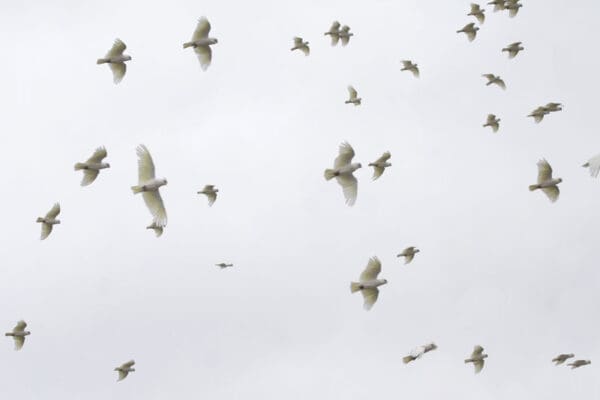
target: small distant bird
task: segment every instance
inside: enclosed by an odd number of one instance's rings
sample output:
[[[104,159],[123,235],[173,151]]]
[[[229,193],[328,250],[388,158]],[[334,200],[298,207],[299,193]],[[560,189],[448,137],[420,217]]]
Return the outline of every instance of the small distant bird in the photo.
[[[403,361],[406,365],[407,364],[415,360],[420,358],[426,353],[433,350],[437,349],[437,346],[433,343],[429,343],[418,347],[412,351],[410,355],[403,357]]]
[[[159,225],[154,221],[151,224],[146,227],[146,229],[152,229],[157,237],[160,237],[163,233],[164,227]]]
[[[336,46],[338,43],[340,36],[339,34],[340,30],[340,24],[338,21],[334,21],[331,26],[328,32],[325,32],[324,35],[329,35],[331,38],[331,46]]]
[[[523,50],[525,48],[521,46],[522,42],[515,42],[502,49],[502,52],[508,52],[509,59],[515,58],[518,53]]]
[[[359,278],[359,282],[351,282],[351,294],[361,290],[363,296],[364,302],[363,306],[365,310],[370,310],[377,300],[378,299],[379,291],[378,287],[387,283],[387,280],[383,279],[377,279],[378,274],[381,272],[381,261],[376,257],[371,257],[365,269],[361,274]]]
[[[131,366],[135,365],[135,360],[131,360],[114,369],[116,371],[118,371],[119,377],[117,381],[120,381],[124,379],[128,376],[129,372],[133,372],[136,370]]]
[[[197,192],[197,194],[203,194],[207,196],[208,200],[208,205],[211,206],[213,205],[217,197],[217,193],[220,191],[213,185],[205,185],[203,189],[202,190]]]
[[[509,10],[509,17],[514,18],[517,14],[522,5],[519,1],[520,0],[507,0],[504,7],[507,10]]]
[[[563,105],[561,103],[557,103],[551,102],[542,107],[547,111],[550,112],[555,112],[562,111],[563,107],[562,109]]]
[[[303,52],[306,57],[310,54],[309,42],[308,41],[304,41],[301,37],[295,37],[293,38],[294,42],[294,46],[290,49],[292,50],[290,51],[299,50]]]
[[[591,362],[590,360],[577,360],[569,364],[566,365],[571,366],[571,369],[575,369],[592,363]]]
[[[597,155],[589,159],[586,163],[582,165],[585,168],[589,168],[589,172],[592,177],[596,178],[598,175],[600,171],[600,154]]]
[[[506,0],[493,0],[490,2],[486,4],[490,5],[494,5],[494,9],[493,11],[495,12],[506,9],[505,8],[505,6]]]
[[[357,196],[357,180],[352,173],[363,166],[359,163],[351,163],[355,153],[351,145],[344,141],[339,148],[339,154],[334,161],[334,169],[325,169],[324,176],[328,181],[335,177],[338,183],[342,187],[347,206],[354,206]]]
[[[197,56],[201,66],[201,68],[204,72],[210,65],[212,60],[212,50],[210,46],[218,43],[218,39],[214,38],[208,36],[211,29],[211,25],[206,17],[202,16],[198,21],[196,28],[190,41],[183,44],[184,49],[189,47],[193,48]]]
[[[353,104],[356,106],[360,105],[362,99],[358,97],[358,93],[357,92],[354,88],[353,86],[348,86],[347,88],[349,95],[349,99],[345,101],[345,104]]]
[[[546,195],[550,200],[551,202],[555,202],[559,198],[560,191],[557,185],[562,182],[561,178],[554,179],[552,176],[552,169],[549,163],[544,159],[537,162],[538,169],[538,173],[537,184],[529,185],[529,190],[533,191],[537,189],[541,189]]]
[[[470,23],[466,25],[461,29],[456,32],[459,33],[465,33],[467,36],[469,41],[473,41],[476,37],[477,32],[479,29],[479,27],[476,27],[474,23]]]
[[[342,46],[346,46],[348,43],[350,39],[350,37],[354,35],[354,33],[350,33],[350,27],[346,25],[344,25],[339,32],[339,37],[341,38]]]
[[[14,340],[15,346],[16,351],[20,350],[23,346],[25,341],[26,336],[30,335],[30,331],[25,331],[27,324],[24,320],[20,320],[11,332],[5,333],[5,336],[12,336]]]
[[[374,169],[372,180],[375,180],[379,178],[387,167],[391,167],[392,164],[388,161],[391,157],[391,155],[389,151],[385,152],[383,155],[373,162],[368,164],[368,165],[373,167]]]
[[[146,205],[151,214],[154,218],[154,222],[158,226],[164,227],[167,223],[167,216],[163,201],[159,192],[160,187],[167,184],[167,180],[163,178],[159,179],[155,178],[155,167],[151,156],[147,148],[141,143],[136,149],[138,160],[138,185],[132,186],[131,188],[134,194],[142,193],[143,198]]]
[[[540,106],[530,113],[527,117],[533,117],[535,123],[540,123],[543,119],[545,115],[549,114],[549,112],[547,108],[543,106]]]
[[[41,236],[41,240],[45,239],[49,236],[53,229],[53,226],[62,222],[56,218],[60,212],[60,207],[59,203],[55,203],[48,213],[43,217],[38,217],[36,222],[42,224]]]
[[[123,54],[126,49],[125,43],[119,39],[116,39],[112,47],[108,52],[105,57],[97,60],[97,64],[108,64],[113,74],[113,81],[116,85],[122,80],[126,73],[127,67],[125,62],[132,60],[131,56]]]
[[[81,186],[86,186],[92,183],[97,177],[101,169],[110,168],[110,163],[103,163],[102,161],[107,155],[107,150],[103,147],[98,147],[95,151],[92,156],[82,163],[76,163],[74,167],[75,170],[83,170],[83,177],[81,182]]]
[[[483,126],[484,127],[491,127],[494,133],[498,131],[499,129],[499,125],[500,119],[498,118],[493,114],[488,114],[486,122]]]
[[[412,61],[408,60],[402,60],[403,68],[402,66],[401,71],[411,71],[416,78],[419,78],[420,74],[420,72],[417,64],[413,64]]]
[[[233,267],[233,264],[223,263],[214,264],[222,269],[228,268],[229,267]]]
[[[495,84],[504,90],[506,89],[506,87],[505,83],[500,77],[493,74],[483,74],[482,76],[488,79],[488,83],[487,81],[486,86],[493,84]]]
[[[574,357],[574,354],[570,353],[572,354],[561,354],[551,360],[556,364],[554,365],[559,365],[564,363],[567,359]]]
[[[484,361],[488,356],[487,354],[483,354],[484,349],[480,345],[476,345],[472,353],[470,358],[464,360],[465,363],[473,363],[475,373],[478,373],[483,369],[485,361]]]
[[[470,8],[471,6],[471,11],[466,15],[470,16],[474,16],[478,20],[479,24],[483,24],[485,20],[485,13],[484,15],[485,10],[481,8],[478,4],[474,3],[471,3]]]
[[[405,259],[405,264],[407,264],[411,262],[416,254],[420,252],[420,250],[414,246],[410,246],[410,247],[405,248],[402,252],[397,255],[397,257],[404,257]]]

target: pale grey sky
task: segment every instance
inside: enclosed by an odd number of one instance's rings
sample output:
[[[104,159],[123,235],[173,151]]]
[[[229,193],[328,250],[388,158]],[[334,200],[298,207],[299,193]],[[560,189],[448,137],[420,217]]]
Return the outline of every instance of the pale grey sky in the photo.
[[[598,398],[600,393],[595,364],[573,371],[549,362],[557,353],[572,352],[583,359],[599,360],[597,214],[600,186],[580,165],[600,151],[596,120],[598,5],[592,1],[526,0],[516,19],[487,7],[487,19],[473,43],[454,32],[470,22],[468,1],[285,1],[198,1],[3,2],[0,20],[5,61],[0,67],[1,106],[0,167],[3,172],[3,228],[0,232],[0,330],[8,331],[22,318],[32,333],[21,352],[15,352],[10,337],[0,342],[0,397],[16,399],[163,399],[167,397],[229,399],[377,398],[464,399]],[[170,182],[161,190],[170,222],[160,240],[144,228],[152,220],[141,199],[128,189],[137,182],[135,146],[144,142],[154,158],[158,175]],[[346,207],[339,186],[322,178],[345,139],[355,148],[360,192],[355,207]],[[350,295],[349,286],[374,254],[384,263],[381,277],[388,280],[371,312],[364,312],[359,294]],[[208,16],[216,39],[211,67],[203,73],[191,49],[182,50],[200,16]],[[82,188],[72,166],[102,144],[107,147],[110,166],[91,186]],[[526,190],[537,177],[536,161],[545,156],[563,181],[559,201],[552,205],[543,194]],[[94,64],[119,37],[133,58],[123,81],[115,87],[108,67]],[[61,223],[47,240],[40,243],[37,219],[58,200],[62,204]],[[331,48],[323,34],[334,20],[350,25],[355,35],[348,46]],[[549,101],[564,102],[565,108],[536,125],[526,114]],[[375,183],[366,165],[389,149],[393,166]],[[480,376],[463,362],[477,343],[490,355]],[[401,360],[413,347],[433,340],[440,348],[406,367]],[[137,371],[118,384],[114,366],[134,357]],[[213,208],[195,192],[211,182],[221,190]],[[311,42],[309,58],[289,50],[296,34]],[[407,267],[394,255],[411,244],[422,250]],[[347,84],[353,84],[364,101],[360,108],[344,104]],[[510,61],[500,49],[513,41],[522,41],[526,50]],[[508,90],[486,87],[482,73],[500,74]],[[419,63],[421,80],[400,71],[402,58]],[[490,112],[502,119],[498,135],[481,127]],[[235,268],[220,271],[214,263],[234,262]]]

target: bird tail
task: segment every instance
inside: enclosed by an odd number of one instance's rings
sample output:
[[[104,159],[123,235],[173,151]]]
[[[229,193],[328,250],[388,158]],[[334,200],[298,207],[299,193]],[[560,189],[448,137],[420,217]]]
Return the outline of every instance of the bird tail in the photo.
[[[472,362],[472,359],[466,359],[465,358],[464,363],[468,363]]]
[[[190,42],[186,42],[188,43],[184,43],[183,46],[184,49],[190,47],[191,47],[194,45]]]
[[[141,185],[135,185],[137,186],[132,186],[131,189],[135,195],[136,194],[144,191],[143,190],[143,189]]]
[[[351,282],[350,289],[352,294],[360,290],[360,283],[356,282]]]
[[[74,167],[74,170],[80,170],[85,169],[85,164],[81,163],[76,163]]]
[[[462,30],[458,30],[458,31],[455,32],[457,33],[465,32]]]
[[[5,333],[5,336],[14,336],[14,334],[12,333]]]
[[[409,355],[409,356],[402,357],[404,358],[402,359],[404,364],[407,364],[415,359],[414,357]]]
[[[332,169],[326,169],[324,173],[324,176],[326,180],[330,180],[336,176],[336,174],[334,170]]]
[[[539,185],[535,184],[534,185],[530,185],[529,188],[530,191],[535,191],[533,190],[539,189]]]
[[[106,59],[97,59],[97,64],[102,64],[110,62]]]
[[[40,223],[44,222],[44,219],[40,217],[38,217],[36,221],[38,223]]]

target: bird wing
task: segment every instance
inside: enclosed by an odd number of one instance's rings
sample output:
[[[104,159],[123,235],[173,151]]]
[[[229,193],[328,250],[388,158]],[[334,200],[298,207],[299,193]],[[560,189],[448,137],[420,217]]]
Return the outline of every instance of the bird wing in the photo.
[[[206,45],[204,46],[195,46],[194,50],[200,63],[202,70],[206,70],[211,63],[212,57],[212,51],[210,46]]]
[[[498,86],[504,90],[506,89],[506,85],[504,81],[502,79],[498,78],[497,78],[495,82]]]
[[[342,186],[343,192],[346,202],[347,206],[353,206],[356,200],[357,196],[357,179],[351,174],[345,174],[336,177],[338,183]]]
[[[339,30],[341,23],[337,21],[334,21],[331,26],[329,33],[336,32]]]
[[[479,5],[475,3],[471,3],[470,5],[471,9],[471,13],[478,13],[482,10],[481,9]]]
[[[383,155],[376,160],[375,163],[384,163],[390,159],[391,157],[391,153],[388,151],[386,151]]]
[[[358,95],[356,90],[352,87],[354,86],[348,86],[347,89],[349,93],[350,100],[352,100],[356,99]]]
[[[47,219],[55,219],[58,215],[60,212],[60,207],[59,203],[55,203],[51,209],[48,212],[45,217]]]
[[[511,7],[509,10],[509,16],[511,17],[515,17],[517,15],[519,8],[520,7]]]
[[[15,350],[20,350],[23,346],[25,341],[25,337],[23,336],[13,336],[14,341],[15,345]]]
[[[378,274],[381,272],[381,264],[380,260],[376,257],[370,258],[366,267],[360,276],[359,280],[362,282],[369,281],[377,279]]]
[[[119,376],[118,381],[120,381],[124,379],[128,376],[128,371],[119,369],[118,372]]]
[[[518,50],[513,48],[509,48],[508,50],[509,58],[511,59],[515,58],[518,53]]]
[[[305,56],[309,56],[310,54],[310,49],[308,45],[302,45],[302,47],[300,47],[300,49],[304,54]]]
[[[472,353],[471,358],[477,358],[481,356],[484,350],[482,346],[478,345],[476,345]]]
[[[413,252],[409,252],[411,253],[405,254],[405,264],[407,264],[411,262],[414,258],[415,254]]]
[[[217,193],[210,191],[212,192],[205,193],[208,199],[208,205],[211,206],[213,205],[216,200],[217,196]]]
[[[206,17],[202,16],[198,21],[196,28],[192,36],[192,41],[198,41],[198,40],[207,38],[211,28],[211,26],[209,22]]]
[[[50,234],[52,232],[53,226],[52,224],[42,223],[41,234],[40,239],[43,240],[47,238]]]
[[[13,333],[17,333],[24,332],[25,328],[27,327],[27,323],[23,320],[19,320],[16,325],[13,329]]]
[[[152,228],[156,236],[156,237],[160,237],[163,233],[163,227],[157,226]]]
[[[205,185],[203,189],[203,191],[213,191],[214,189],[214,185]]]
[[[550,187],[542,188],[542,190],[550,200],[551,202],[555,202],[558,198],[560,194],[560,189],[556,186],[552,186]]]
[[[294,37],[293,40],[294,40],[294,44],[296,47],[304,45],[303,44],[303,39],[300,37]]]
[[[374,172],[372,178],[372,180],[375,180],[379,178],[384,172],[385,168],[381,167],[377,165],[374,165]]]
[[[546,159],[543,159],[538,161],[537,165],[538,169],[538,174],[537,183],[540,184],[552,179],[552,169],[550,165],[547,161]]]
[[[106,55],[106,58],[109,58],[122,55],[126,48],[126,46],[124,42],[119,39],[116,39],[111,49],[110,49]]]
[[[119,62],[115,63],[110,63],[109,66],[113,74],[113,80],[114,84],[118,84],[122,80],[126,73],[127,67],[127,65],[123,62]]]
[[[589,172],[592,177],[597,177],[600,171],[600,154],[598,155],[597,155],[592,158],[586,163],[589,168]]]
[[[495,123],[496,116],[493,114],[488,114],[486,123],[488,124],[492,124]]]
[[[352,147],[349,143],[345,142],[339,146],[339,153],[334,162],[334,168],[339,168],[347,165],[351,163],[352,159],[355,155],[355,153]]]
[[[105,148],[103,147],[98,147],[94,152],[91,157],[86,160],[86,163],[99,163],[107,156],[107,152]]]
[[[153,191],[147,191],[141,192],[146,205],[152,215],[157,226],[164,227],[167,223],[167,216],[163,201],[158,190]]]
[[[365,310],[370,310],[377,300],[378,298],[379,292],[378,288],[367,288],[369,289],[364,289],[361,291],[363,296],[364,302],[363,306]]]
[[[474,369],[475,373],[479,373],[483,369],[485,361],[483,360],[485,359],[481,359],[473,361]]]
[[[349,36],[347,35],[345,35],[341,37],[342,46],[346,46],[347,45],[349,41]]]
[[[494,79],[495,77],[495,75],[493,74],[483,74],[482,76],[486,78],[490,81]]]
[[[151,156],[148,150],[145,145],[141,144],[136,148],[136,152],[138,157],[138,176],[139,184],[143,184],[148,181],[155,178],[155,167]]]
[[[330,34],[331,38],[331,46],[336,46],[338,44],[340,37],[338,33],[332,33]]]
[[[81,182],[81,186],[85,186],[89,185],[93,182],[94,182],[98,175],[99,175],[99,171],[98,170],[86,169],[88,170],[83,170],[83,177]]]
[[[133,360],[131,360],[127,362],[122,364],[120,368],[122,368],[124,369],[132,367],[134,364],[135,366],[135,361]]]

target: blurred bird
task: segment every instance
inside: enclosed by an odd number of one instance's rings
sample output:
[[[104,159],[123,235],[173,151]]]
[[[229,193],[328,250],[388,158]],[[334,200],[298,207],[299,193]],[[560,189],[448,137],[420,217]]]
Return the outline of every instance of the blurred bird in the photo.
[[[155,167],[151,156],[147,148],[141,143],[136,149],[138,160],[138,185],[130,187],[134,194],[141,193],[147,207],[154,219],[155,225],[163,227],[167,225],[167,216],[163,201],[159,191],[160,187],[167,184],[167,180],[163,178],[159,179],[155,178]]]
[[[466,15],[470,16],[474,16],[478,20],[479,24],[483,24],[485,20],[485,13],[484,15],[485,10],[481,8],[478,4],[474,3],[471,3],[470,8],[471,6],[471,11]]]
[[[75,171],[83,170],[83,177],[81,182],[81,186],[86,186],[94,182],[98,175],[101,169],[110,168],[110,163],[103,163],[102,161],[107,155],[107,150],[103,147],[98,147],[95,151],[92,156],[82,163],[76,163],[74,167]]]
[[[522,42],[515,42],[502,49],[502,52],[506,51],[507,52],[508,52],[509,59],[511,59],[515,57],[520,51],[524,50],[524,47],[521,46]]]
[[[108,64],[113,74],[113,81],[116,85],[122,80],[126,73],[127,67],[125,62],[132,60],[131,56],[123,54],[126,48],[125,43],[119,39],[116,39],[112,47],[108,52],[105,57],[97,60],[97,64]]]
[[[476,345],[472,353],[470,358],[464,360],[465,363],[473,363],[475,373],[479,373],[482,369],[484,366],[485,361],[484,361],[488,356],[487,354],[483,354],[484,349],[480,345]]]
[[[410,355],[403,357],[403,361],[406,365],[407,364],[419,358],[420,358],[426,353],[433,350],[437,349],[437,347],[434,343],[430,343],[418,347],[412,351]]]
[[[490,5],[494,5],[494,10],[492,11],[496,12],[505,9],[505,5],[506,1],[504,0],[493,0],[490,2],[486,4]]]
[[[345,104],[353,104],[356,106],[360,105],[362,99],[358,98],[358,94],[356,90],[352,86],[348,86],[347,88],[349,95],[349,99],[345,101]]]
[[[482,76],[488,79],[488,81],[485,86],[488,86],[494,84],[495,84],[504,90],[506,89],[506,87],[505,83],[500,77],[493,74],[483,74]]]
[[[591,362],[590,360],[577,360],[569,364],[566,365],[571,366],[571,369],[575,369],[592,363]]]
[[[530,113],[527,117],[533,117],[535,122],[536,123],[540,123],[543,119],[545,115],[549,114],[549,112],[547,108],[543,106],[540,106]]]
[[[509,10],[509,17],[514,18],[517,14],[522,5],[519,1],[520,0],[507,0],[504,6],[506,10]]]
[[[365,310],[370,310],[377,300],[378,299],[379,291],[378,287],[387,283],[387,280],[383,279],[377,279],[378,274],[381,272],[381,263],[377,257],[371,257],[365,269],[359,277],[359,282],[351,282],[351,294],[361,290],[363,296],[364,302],[363,306]]]
[[[354,206],[357,196],[357,180],[352,173],[363,166],[359,163],[350,163],[355,155],[353,148],[346,141],[339,146],[339,154],[334,161],[334,169],[325,169],[324,176],[326,180],[330,180],[335,177],[338,183],[342,187],[347,206]]]
[[[479,27],[476,27],[474,23],[470,23],[466,25],[461,29],[456,32],[459,33],[465,33],[467,36],[469,41],[473,41],[476,37],[477,32],[479,29]]]
[[[212,50],[210,46],[218,43],[218,39],[214,38],[208,36],[211,29],[211,26],[206,17],[202,16],[198,21],[196,28],[190,41],[183,44],[184,49],[189,47],[193,48],[197,56],[201,66],[201,68],[204,72],[210,65],[212,60]]]
[[[405,265],[411,262],[416,254],[420,252],[420,250],[414,246],[410,246],[410,247],[405,248],[402,252],[397,255],[397,257],[404,257],[405,259]]]
[[[41,223],[42,225],[41,235],[40,239],[43,240],[49,236],[53,229],[53,225],[59,224],[62,222],[56,218],[60,212],[60,207],[59,203],[55,203],[48,213],[43,217],[38,217],[36,221],[37,223]]]
[[[291,49],[292,51],[297,50],[299,50],[303,52],[306,57],[310,54],[309,42],[307,41],[302,41],[304,40],[300,37],[295,37],[293,38],[294,42],[294,46]]]
[[[588,168],[589,168],[589,172],[592,177],[597,177],[600,171],[600,154],[597,155],[591,158],[584,164],[583,163],[583,167]]]
[[[24,320],[19,320],[11,332],[5,333],[5,336],[12,336],[14,341],[16,351],[20,350],[23,346],[25,341],[26,336],[30,335],[30,331],[25,331],[27,324]]]
[[[202,190],[197,192],[197,194],[203,194],[207,196],[208,200],[208,205],[211,206],[213,205],[217,197],[217,193],[219,192],[218,188],[217,190],[214,185],[205,185],[203,189]]]
[[[338,21],[334,21],[331,26],[328,32],[325,32],[324,35],[329,35],[331,38],[331,46],[336,46],[338,43],[340,36],[339,34],[340,30],[340,24]]]
[[[558,198],[560,193],[559,189],[557,185],[562,182],[562,179],[560,178],[553,179],[552,174],[552,169],[549,163],[544,159],[537,162],[538,169],[538,173],[537,184],[529,185],[529,190],[533,191],[537,189],[541,189],[546,195],[550,200],[551,202],[555,202]]]
[[[416,78],[419,78],[420,74],[420,72],[417,64],[413,64],[412,61],[408,60],[402,60],[403,68],[402,66],[401,71],[411,71]]]
[[[564,363],[567,359],[574,357],[574,354],[570,353],[572,354],[561,354],[556,357],[552,359],[552,362],[555,362],[555,365],[559,365]]]
[[[118,371],[119,377],[117,381],[120,381],[124,379],[128,376],[129,372],[133,372],[136,370],[135,369],[131,367],[135,364],[135,360],[131,360],[114,369],[116,371]]]
[[[339,32],[339,37],[341,38],[342,46],[346,46],[348,43],[350,39],[350,37],[354,35],[355,34],[348,32],[350,31],[350,27],[346,25],[344,25]]]
[[[391,158],[391,155],[389,151],[384,153],[383,154],[383,155],[373,162],[368,164],[368,165],[373,167],[374,169],[372,180],[375,180],[379,178],[387,167],[391,167],[392,164],[387,161]]]
[[[233,267],[233,264],[221,263],[217,263],[219,264],[214,264],[217,266],[221,268],[222,269],[228,268],[229,267]]]
[[[151,224],[146,227],[146,229],[152,229],[157,237],[160,237],[163,233],[164,227],[159,225],[154,221]]]
[[[499,129],[499,125],[500,119],[499,119],[493,114],[488,114],[486,122],[483,126],[484,127],[491,127],[494,133],[498,131]]]

